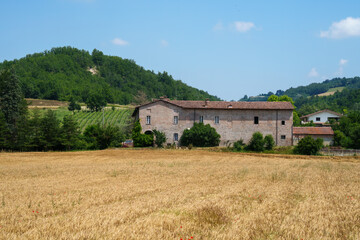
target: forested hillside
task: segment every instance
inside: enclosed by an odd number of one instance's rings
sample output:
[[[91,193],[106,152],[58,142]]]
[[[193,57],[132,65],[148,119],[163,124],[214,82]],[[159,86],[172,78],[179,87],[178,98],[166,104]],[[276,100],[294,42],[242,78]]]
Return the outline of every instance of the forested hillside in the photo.
[[[351,89],[360,89],[360,77],[355,77],[353,78],[335,78],[331,80],[326,80],[320,83],[313,83],[306,86],[292,87],[284,91],[282,90],[277,90],[276,93],[270,92],[262,94],[255,96],[249,97],[246,95],[238,101],[266,101],[267,97],[272,96],[270,95],[275,95],[279,96],[286,95],[290,97],[296,101],[298,98],[315,96],[319,94],[323,94],[332,89],[337,90],[334,88],[342,88],[340,87]]]
[[[298,109],[299,115],[304,115],[325,109],[329,109],[341,113],[345,113],[351,111],[360,111],[360,89],[350,89],[346,88],[341,92],[337,92],[333,95],[320,97],[321,96],[303,97],[299,98],[295,101],[295,105]]]
[[[298,112],[300,116],[304,115],[325,109],[329,109],[341,113],[348,112],[346,111],[360,110],[360,77],[355,77],[353,78],[335,78],[331,80],[326,80],[321,83],[313,83],[306,86],[301,86],[294,88],[290,88],[284,91],[282,90],[277,90],[275,94],[271,92],[252,97],[245,96],[238,101],[266,101],[270,95],[275,95],[280,96],[287,95],[293,99]]]
[[[147,70],[136,64],[134,60],[123,59],[119,57],[105,55],[100,51],[94,49],[92,54],[86,51],[70,47],[61,47],[38,53],[32,54],[18,60],[0,62],[0,69],[9,68],[13,69],[18,77],[25,97],[58,100],[69,100],[72,95],[79,101],[85,102],[90,95],[99,93],[105,97],[107,101],[111,103],[128,104],[160,97],[165,95],[172,99],[185,100],[200,100],[208,98],[211,100],[220,100],[215,96],[213,96],[204,91],[189,86],[179,80],[174,80],[172,76],[165,72],[161,73],[157,73]]]
[[[301,86],[294,88],[290,88],[285,91],[279,90],[277,91],[276,95],[287,95],[291,97],[296,100],[298,98],[302,97],[315,96],[315,95],[327,92],[328,90],[332,88],[343,87],[350,89],[356,89],[360,88],[360,77],[355,77],[353,78],[335,78],[331,80],[326,80],[321,83],[313,83],[306,86]]]

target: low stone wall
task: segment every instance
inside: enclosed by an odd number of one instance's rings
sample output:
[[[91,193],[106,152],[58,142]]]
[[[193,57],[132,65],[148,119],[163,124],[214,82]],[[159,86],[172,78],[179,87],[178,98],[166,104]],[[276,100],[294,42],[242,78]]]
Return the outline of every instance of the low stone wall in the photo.
[[[354,149],[322,149],[320,152],[321,154],[331,156],[352,156],[356,155],[360,156],[360,150]]]

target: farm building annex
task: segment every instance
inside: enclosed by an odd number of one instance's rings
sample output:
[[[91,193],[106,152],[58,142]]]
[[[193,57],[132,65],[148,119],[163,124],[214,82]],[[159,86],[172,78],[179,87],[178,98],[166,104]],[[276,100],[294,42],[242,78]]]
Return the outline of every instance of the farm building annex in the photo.
[[[277,146],[291,146],[293,137],[293,110],[294,108],[290,102],[244,102],[204,101],[171,100],[167,98],[154,99],[153,101],[136,107],[133,114],[135,120],[139,120],[144,133],[151,132],[155,129],[166,133],[167,143],[174,144],[178,144],[181,136],[184,130],[192,127],[195,121],[213,126],[221,137],[220,145],[224,146],[228,143],[232,143],[242,139],[246,142],[249,142],[253,133],[258,131],[265,135],[272,134]]]

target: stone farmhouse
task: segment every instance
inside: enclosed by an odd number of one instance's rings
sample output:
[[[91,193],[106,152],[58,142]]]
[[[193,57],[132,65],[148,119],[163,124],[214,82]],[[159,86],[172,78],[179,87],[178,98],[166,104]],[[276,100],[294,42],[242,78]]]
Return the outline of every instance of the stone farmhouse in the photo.
[[[196,101],[170,100],[166,98],[160,98],[153,101],[136,107],[133,114],[135,120],[139,120],[144,133],[150,133],[155,129],[165,132],[168,144],[178,144],[184,130],[192,127],[195,122],[201,122],[205,124],[211,124],[221,136],[221,146],[243,139],[247,143],[251,138],[253,133],[259,131],[264,135],[271,134],[278,146],[288,146],[292,145],[293,137],[292,133],[293,125],[293,105],[289,102],[244,102],[206,101]]]

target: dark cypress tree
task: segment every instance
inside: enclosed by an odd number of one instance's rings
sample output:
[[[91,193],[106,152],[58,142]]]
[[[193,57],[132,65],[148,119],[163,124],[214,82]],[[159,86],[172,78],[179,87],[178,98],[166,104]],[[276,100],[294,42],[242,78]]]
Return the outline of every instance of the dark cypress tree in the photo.
[[[50,110],[48,110],[43,118],[42,118],[41,122],[41,126],[43,137],[42,142],[45,151],[52,150],[59,150],[60,148],[60,143],[59,139],[60,129],[59,122],[54,111]]]
[[[8,129],[5,118],[5,117],[1,110],[0,113],[0,150],[6,149],[8,148],[6,139],[8,138]]]
[[[24,148],[25,141],[26,137],[26,124],[27,104],[23,98],[21,88],[18,79],[14,73],[7,69],[0,72],[0,111],[3,113],[8,133],[6,139],[7,144],[6,145],[8,149],[21,150]]]
[[[61,144],[65,149],[66,150],[72,150],[77,148],[78,142],[80,139],[80,133],[79,126],[77,122],[72,115],[66,115],[63,119],[61,130],[61,137],[60,142],[61,140]]]
[[[28,135],[28,140],[26,146],[27,149],[32,150],[39,151],[44,150],[44,135],[41,128],[41,123],[42,119],[41,118],[39,109],[34,109],[32,118],[28,120],[28,130],[29,128]]]

